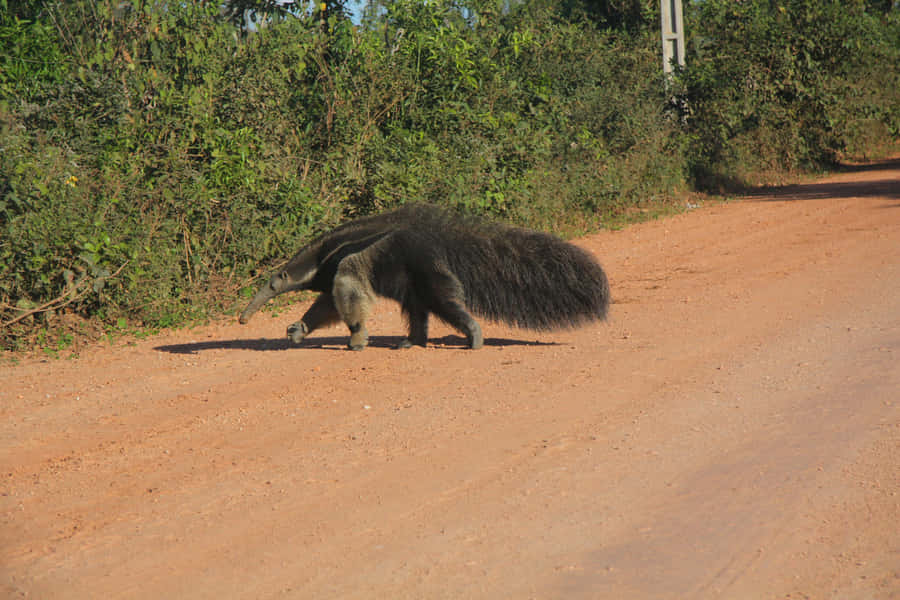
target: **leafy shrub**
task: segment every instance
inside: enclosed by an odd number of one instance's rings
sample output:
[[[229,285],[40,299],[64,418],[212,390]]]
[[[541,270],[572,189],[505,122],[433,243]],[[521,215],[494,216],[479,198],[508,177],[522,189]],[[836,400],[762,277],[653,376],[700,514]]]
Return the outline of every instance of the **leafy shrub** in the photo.
[[[13,3],[0,0],[0,252],[0,340],[5,349],[66,335],[56,318],[61,310],[109,327],[170,325],[230,308],[250,284],[313,236],[345,219],[415,201],[437,202],[468,212],[568,234],[586,231],[686,185],[743,176],[750,170],[818,167],[900,130],[897,10],[874,2],[826,3],[804,0],[686,3],[691,41],[688,68],[667,88],[660,71],[657,3],[644,0],[582,1],[396,0],[369,3],[363,23],[354,26],[339,0],[283,5],[272,0],[170,3],[94,0]]]
[[[859,149],[857,138],[885,125],[896,138],[900,73],[890,65],[898,64],[900,46],[897,42],[896,10],[878,11],[862,0],[847,2],[804,0],[759,0],[738,3],[721,0],[707,0],[686,5],[691,59],[682,77],[690,107],[689,126],[695,141],[692,156],[694,174],[701,180],[717,180],[759,171],[788,171],[819,168],[836,162],[842,153]]]

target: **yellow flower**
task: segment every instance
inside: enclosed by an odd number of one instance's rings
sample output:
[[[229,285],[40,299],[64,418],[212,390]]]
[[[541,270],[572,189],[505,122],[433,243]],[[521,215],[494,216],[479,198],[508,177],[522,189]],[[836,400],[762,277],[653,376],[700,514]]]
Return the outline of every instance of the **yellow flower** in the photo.
[[[66,180],[65,184],[71,187],[75,188],[78,181],[78,179],[76,176],[72,175]]]

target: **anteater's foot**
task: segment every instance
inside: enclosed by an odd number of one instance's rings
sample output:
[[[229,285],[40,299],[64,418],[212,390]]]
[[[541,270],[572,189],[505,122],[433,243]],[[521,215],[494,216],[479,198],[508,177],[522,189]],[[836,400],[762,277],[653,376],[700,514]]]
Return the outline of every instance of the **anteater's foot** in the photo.
[[[410,336],[400,341],[397,346],[398,349],[407,349],[416,346],[427,347],[427,337],[423,336]]]
[[[368,343],[368,334],[366,328],[360,323],[350,327],[351,335],[348,345],[349,350],[359,351],[365,348]]]
[[[483,347],[483,338],[481,329],[479,324],[473,321],[470,325],[467,337],[470,349],[479,349]]]
[[[295,344],[300,344],[305,338],[309,332],[308,326],[302,320],[294,323],[287,328],[287,337]]]

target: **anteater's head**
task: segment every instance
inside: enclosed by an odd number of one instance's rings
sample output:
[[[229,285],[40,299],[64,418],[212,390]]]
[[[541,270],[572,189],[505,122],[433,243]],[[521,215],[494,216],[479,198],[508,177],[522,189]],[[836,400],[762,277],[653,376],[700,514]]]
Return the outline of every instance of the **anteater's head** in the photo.
[[[248,322],[252,315],[273,297],[286,292],[307,289],[323,292],[330,292],[336,270],[341,261],[347,256],[367,248],[383,237],[390,228],[391,222],[367,221],[362,225],[342,226],[318,238],[299,251],[283,268],[280,272],[272,276],[269,281],[256,295],[238,318],[242,324]]]
[[[261,288],[241,314],[239,320],[243,324],[247,323],[252,316],[256,312],[267,302],[276,296],[286,292],[306,289],[315,276],[317,271],[315,257],[315,253],[301,252],[290,261],[282,270],[271,277],[266,285]]]

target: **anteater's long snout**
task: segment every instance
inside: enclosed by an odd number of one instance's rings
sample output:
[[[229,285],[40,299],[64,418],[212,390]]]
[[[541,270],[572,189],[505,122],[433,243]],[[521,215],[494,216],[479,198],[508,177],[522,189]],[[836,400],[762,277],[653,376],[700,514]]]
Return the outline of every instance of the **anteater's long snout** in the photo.
[[[261,288],[241,314],[238,321],[243,324],[247,323],[254,313],[258,311],[264,304],[274,297],[282,293],[304,289],[305,284],[312,278],[315,273],[315,269],[311,268],[306,271],[300,271],[306,275],[299,278],[292,276],[288,270],[286,269],[272,276],[266,285]]]
[[[238,321],[242,324],[246,324],[250,319],[261,307],[278,293],[269,285],[266,285],[258,292],[241,314]]]

